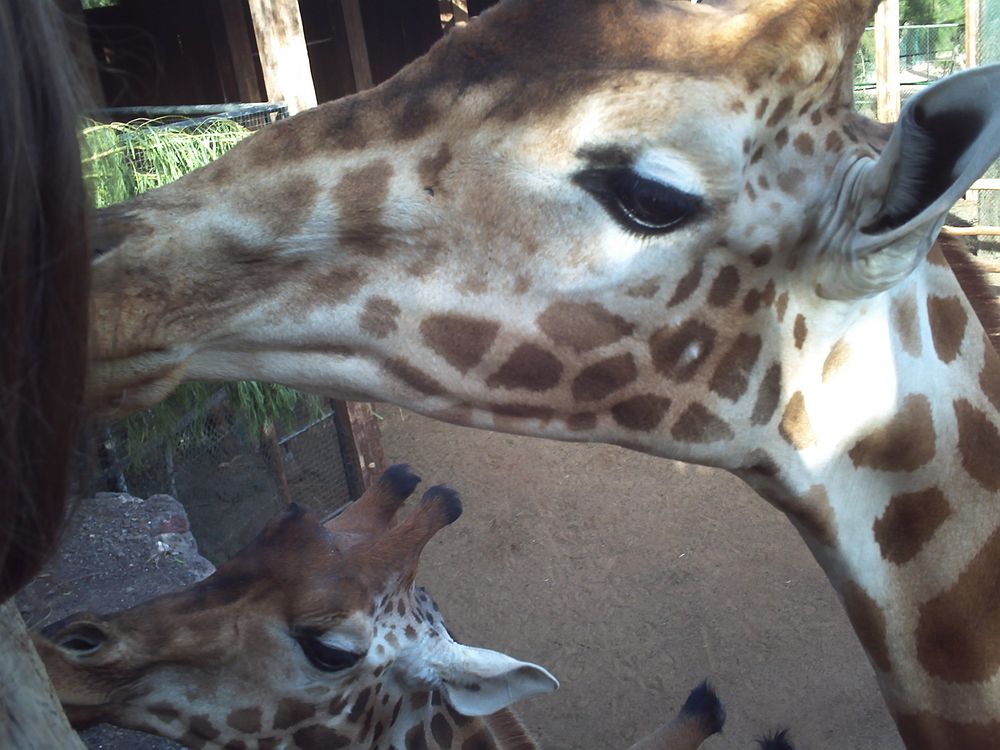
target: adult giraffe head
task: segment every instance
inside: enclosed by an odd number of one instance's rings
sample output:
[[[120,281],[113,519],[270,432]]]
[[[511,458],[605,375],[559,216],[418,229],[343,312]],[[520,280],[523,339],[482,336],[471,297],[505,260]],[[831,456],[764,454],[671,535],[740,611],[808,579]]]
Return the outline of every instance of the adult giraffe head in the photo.
[[[610,442],[735,471],[792,518],[843,598],[904,737],[911,747],[987,747],[1000,732],[1000,601],[992,587],[1000,557],[1000,470],[1000,362],[953,272],[932,245],[949,207],[1000,152],[1000,67],[953,75],[911,99],[895,127],[878,125],[854,113],[851,91],[854,51],[872,5],[866,0],[689,3],[648,0],[507,0],[376,90],[302,114],[262,132],[210,167],[103,215],[95,274],[93,403],[110,412],[151,404],[183,379],[259,378],[345,395],[380,398],[459,423],[566,439]]]

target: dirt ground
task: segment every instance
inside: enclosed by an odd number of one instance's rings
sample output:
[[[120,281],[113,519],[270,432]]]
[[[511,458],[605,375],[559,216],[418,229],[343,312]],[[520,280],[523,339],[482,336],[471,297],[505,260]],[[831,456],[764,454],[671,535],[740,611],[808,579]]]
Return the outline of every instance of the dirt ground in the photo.
[[[447,624],[464,642],[498,649],[545,666],[563,682],[557,693],[520,704],[517,710],[548,750],[623,749],[677,709],[692,686],[710,676],[726,703],[729,717],[724,735],[705,744],[706,750],[755,747],[753,740],[766,730],[787,725],[800,749],[901,750],[902,746],[881,700],[872,671],[828,582],[791,525],[740,481],[723,472],[689,466],[607,446],[565,444],[448,426],[387,405],[378,407],[387,459],[411,463],[428,485],[445,482],[459,490],[466,506],[463,518],[437,536],[425,552],[419,578],[440,603]]]
[[[675,712],[692,686],[709,676],[726,702],[729,718],[724,736],[708,741],[706,750],[755,748],[753,740],[767,730],[788,726],[799,750],[902,750],[870,669],[828,582],[789,523],[743,484],[725,473],[671,462],[607,446],[562,444],[450,426],[379,404],[385,452],[391,462],[408,462],[424,477],[424,484],[449,483],[463,495],[465,515],[435,538],[424,553],[419,580],[439,601],[449,627],[465,643],[494,648],[546,666],[563,682],[559,692],[517,705],[517,710],[548,750],[622,750]],[[174,530],[168,498],[145,501],[147,516],[110,494],[81,509],[73,524],[83,524],[51,573],[41,577],[21,601],[27,621],[39,625],[80,609],[112,610],[197,577],[176,578],[176,567],[129,545],[150,538],[152,527]],[[134,750],[174,747],[170,742],[102,727],[88,734],[89,747]],[[202,547],[227,547],[234,528],[224,508],[191,525]],[[294,497],[299,501],[321,508],[327,498]]]

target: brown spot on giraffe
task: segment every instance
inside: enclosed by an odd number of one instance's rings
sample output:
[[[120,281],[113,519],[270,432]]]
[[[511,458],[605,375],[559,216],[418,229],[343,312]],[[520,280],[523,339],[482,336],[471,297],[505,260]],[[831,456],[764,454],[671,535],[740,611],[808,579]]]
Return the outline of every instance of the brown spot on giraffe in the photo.
[[[775,363],[768,370],[761,382],[751,419],[753,425],[764,425],[769,423],[777,410],[780,401],[782,386],[782,371],[779,363]]]
[[[789,139],[789,132],[787,128],[783,128],[775,135],[774,142],[778,149],[782,149],[788,143]]]
[[[935,454],[936,435],[929,400],[924,395],[912,394],[905,398],[897,414],[886,424],[874,430],[855,444],[848,453],[855,467],[894,472],[911,472],[927,464]]]
[[[793,143],[796,151],[805,156],[812,156],[815,151],[815,144],[812,136],[807,133],[801,133],[794,139]]]
[[[775,302],[776,287],[773,281],[769,281],[765,287],[762,297],[762,304],[769,307]]]
[[[452,163],[453,156],[449,144],[444,141],[434,155],[423,158],[418,164],[418,173],[422,187],[432,195],[440,188],[440,180],[442,172]]]
[[[768,108],[770,101],[768,97],[763,97],[758,103],[755,113],[755,118],[759,120],[763,118]]]
[[[538,324],[542,331],[556,344],[568,346],[580,353],[614,343],[634,333],[634,326],[624,319],[596,303],[557,302],[544,311],[538,318]]]
[[[419,691],[412,694],[410,701],[411,703],[411,707],[415,710],[420,710],[427,706],[430,698],[430,695],[428,691]]]
[[[386,372],[412,388],[425,395],[432,396],[440,396],[445,394],[446,390],[443,385],[422,371],[416,368],[404,359],[396,358],[385,362],[383,367]]]
[[[957,419],[959,436],[958,445],[963,467],[968,474],[985,488],[994,492],[1000,490],[1000,434],[995,423],[983,412],[964,399],[954,401],[954,409]]]
[[[649,280],[640,284],[630,287],[626,290],[626,294],[630,297],[644,299],[652,299],[660,290],[660,286],[658,282],[654,280]]]
[[[794,102],[794,96],[790,95],[783,98],[776,106],[766,123],[767,127],[774,127],[786,117],[792,109]]]
[[[393,230],[382,222],[383,207],[388,197],[393,168],[387,161],[376,161],[371,164],[346,173],[334,189],[333,197],[340,211],[338,226],[339,246],[361,254],[381,258],[389,248]]]
[[[1000,722],[994,720],[970,723],[959,722],[924,712],[919,713],[895,714],[894,717],[899,733],[906,747],[921,748],[961,748],[961,750],[994,750],[1000,733]]]
[[[704,269],[703,261],[699,259],[695,264],[678,283],[673,295],[667,304],[668,308],[674,307],[680,305],[688,299],[700,285]]]
[[[309,280],[308,294],[322,299],[326,303],[337,303],[346,302],[358,292],[367,280],[367,274],[357,267],[351,266],[344,268],[337,268],[321,272]]]
[[[269,183],[239,192],[237,196],[239,210],[252,220],[264,220],[272,233],[279,235],[284,234],[290,226],[297,227],[304,223],[315,208],[321,191],[320,185],[313,177],[306,175],[298,175],[273,183]]]
[[[984,337],[984,363],[979,380],[980,385],[993,407],[1000,412],[1000,357],[993,348],[988,337]]]
[[[787,293],[783,293],[777,298],[776,305],[776,309],[778,321],[783,323],[789,300],[789,297]]]
[[[752,201],[757,201],[757,193],[749,181],[744,184],[744,189],[748,197]]]
[[[930,296],[927,301],[927,309],[929,322],[935,349],[940,360],[946,364],[950,363],[958,356],[965,334],[968,318],[961,301],[956,297],[943,298],[934,296]]]
[[[315,707],[311,704],[303,702],[299,700],[289,698],[285,698],[280,701],[277,707],[272,725],[273,730],[284,730],[309,719],[315,715]]]
[[[797,168],[792,168],[784,172],[779,173],[776,179],[779,189],[786,194],[793,195],[797,193],[805,179],[805,172]]]
[[[762,340],[759,336],[740,333],[718,363],[709,384],[711,390],[734,402],[744,395],[748,387],[750,376],[761,352]]]
[[[825,143],[825,148],[827,152],[834,153],[838,153],[844,149],[845,144],[842,136],[836,131],[831,131],[827,136]]]
[[[672,436],[679,441],[699,444],[731,439],[735,436],[731,427],[701,404],[693,403],[685,410],[671,429]]]
[[[884,672],[891,672],[891,663],[886,635],[886,620],[885,613],[878,604],[866,591],[853,581],[848,581],[843,586],[841,593],[845,609],[851,623],[869,658],[878,669]]]
[[[874,522],[873,529],[876,540],[880,547],[884,559],[896,564],[905,564],[915,557],[951,514],[951,508],[946,497],[939,488],[933,487],[923,491],[896,495],[892,497],[882,516]]]
[[[829,381],[847,362],[850,357],[850,346],[845,339],[840,339],[835,343],[825,361],[824,362],[822,373],[822,379],[824,383]]]
[[[207,714],[201,714],[190,717],[188,726],[188,730],[183,737],[179,740],[181,743],[193,748],[202,747],[209,741],[213,740],[221,734],[220,730],[216,728]]]
[[[919,325],[917,301],[911,294],[894,298],[891,308],[892,324],[899,342],[905,352],[914,357],[920,357],[922,353],[922,343]]]
[[[432,717],[430,726],[432,735],[437,745],[444,750],[450,750],[453,740],[453,731],[450,724],[442,713],[438,712]]]
[[[366,303],[361,313],[359,323],[362,330],[378,339],[383,339],[387,337],[398,329],[397,319],[401,311],[399,307],[390,299],[383,297],[371,297]]]
[[[816,444],[817,439],[812,427],[806,408],[803,392],[799,391],[792,396],[784,411],[779,427],[779,432],[786,441],[799,451]]]
[[[420,323],[420,331],[424,342],[435,352],[463,374],[480,363],[495,341],[500,329],[498,322],[456,314],[431,316]]]
[[[572,386],[572,396],[578,401],[598,401],[634,382],[638,377],[638,370],[634,358],[631,354],[624,354],[594,364],[584,369],[574,380]]]
[[[754,315],[760,308],[762,304],[763,295],[758,289],[750,289],[747,293],[744,299],[742,307],[744,312],[748,315]]]
[[[650,432],[660,425],[671,405],[670,399],[649,394],[634,397],[613,406],[611,411],[616,423],[625,428],[641,432]]]
[[[365,687],[358,695],[347,718],[349,722],[354,723],[358,722],[368,707],[369,701],[372,695],[372,691],[371,687]]]
[[[755,165],[758,162],[763,158],[765,151],[765,146],[761,145],[754,152],[751,158],[750,162],[751,166]]]
[[[807,338],[808,330],[804,315],[798,314],[795,319],[793,335],[794,334],[795,345],[797,349],[801,350],[803,347]]]
[[[720,270],[709,291],[708,300],[710,304],[716,307],[725,307],[732,303],[738,294],[740,283],[740,276],[738,270],[733,266],[725,266]]]
[[[313,725],[297,730],[292,736],[293,740],[299,750],[337,750],[348,747],[352,744],[352,740],[333,729],[320,725]]]
[[[678,382],[687,382],[697,373],[701,366],[710,356],[714,348],[716,333],[714,329],[696,320],[689,320],[677,328],[664,328],[654,333],[649,341],[652,360],[658,372]]]
[[[557,357],[548,351],[534,344],[521,344],[510,356],[497,372],[487,378],[487,384],[490,388],[519,389],[537,392],[544,392],[552,389],[560,382],[564,367]]]
[[[393,119],[393,135],[395,140],[402,141],[411,140],[419,137],[423,134],[440,119],[445,112],[427,96],[417,96],[403,97],[400,115]]]
[[[985,681],[995,676],[1000,669],[1000,599],[1000,577],[996,574],[1000,566],[1000,530],[994,530],[988,540],[965,569],[951,588],[921,605],[916,633],[917,653],[920,664],[933,676],[955,683],[971,683]]]

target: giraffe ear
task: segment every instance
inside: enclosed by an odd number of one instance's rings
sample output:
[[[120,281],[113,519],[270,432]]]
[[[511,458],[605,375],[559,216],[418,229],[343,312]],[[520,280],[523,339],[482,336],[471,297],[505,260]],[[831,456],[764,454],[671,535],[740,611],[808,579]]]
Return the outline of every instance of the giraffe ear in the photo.
[[[837,299],[852,299],[880,293],[905,279],[927,256],[952,206],[1000,155],[1000,64],[961,72],[933,84],[907,102],[881,156],[876,161],[862,159],[849,167],[829,225],[832,229],[824,244],[830,251],[821,262],[819,283],[825,296]]]
[[[499,652],[452,643],[447,664],[437,664],[437,671],[441,681],[440,688],[446,699],[459,713],[468,716],[485,716],[507,707],[517,701],[530,696],[552,692],[560,686],[555,677],[542,667],[515,659]]]

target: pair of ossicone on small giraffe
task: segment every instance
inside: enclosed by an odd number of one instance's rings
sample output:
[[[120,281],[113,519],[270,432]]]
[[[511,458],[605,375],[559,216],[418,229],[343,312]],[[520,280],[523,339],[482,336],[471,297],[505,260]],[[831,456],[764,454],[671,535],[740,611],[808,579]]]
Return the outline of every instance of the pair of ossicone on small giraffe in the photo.
[[[420,481],[406,466],[394,466],[347,511],[324,524],[297,505],[270,523],[249,546],[199,584],[111,616],[77,615],[51,626],[34,639],[69,718],[77,725],[105,721],[162,735],[194,748],[331,750],[348,747],[387,750],[530,750],[537,746],[507,707],[517,699],[554,690],[558,682],[542,668],[493,651],[461,645],[453,640],[433,599],[413,582],[421,549],[438,530],[457,519],[462,509],[457,495],[447,487],[432,487],[405,521],[395,522],[396,513]],[[726,714],[712,689],[703,684],[692,692],[676,718],[633,746],[631,750],[694,750],[709,736],[721,730]],[[781,735],[761,742],[772,750],[790,749]]]

